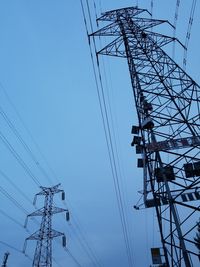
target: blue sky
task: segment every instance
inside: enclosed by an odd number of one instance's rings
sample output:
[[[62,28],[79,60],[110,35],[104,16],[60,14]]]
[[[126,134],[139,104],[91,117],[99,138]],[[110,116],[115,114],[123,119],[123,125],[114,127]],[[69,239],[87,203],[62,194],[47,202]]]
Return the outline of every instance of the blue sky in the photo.
[[[66,193],[66,201],[72,215],[70,225],[65,221],[62,215],[55,215],[53,220],[54,228],[66,234],[67,238],[67,247],[80,264],[85,267],[94,266],[88,256],[82,248],[75,233],[80,230],[74,220],[78,220],[78,224],[103,267],[114,266],[128,266],[111,172],[96,90],[86,33],[79,1],[49,0],[22,1],[2,0],[0,4],[0,106],[31,150],[38,162],[48,174],[49,180],[44,177],[35,163],[8,126],[1,115],[0,120],[0,130],[44,187],[60,182]],[[128,70],[126,62],[121,59],[104,58],[106,67],[107,81],[106,90],[110,97],[122,176],[122,183],[121,188],[124,193],[133,249],[135,266],[148,266],[150,262],[150,247],[155,246],[160,246],[159,235],[153,210],[134,211],[132,207],[140,197],[137,191],[142,189],[142,171],[136,169],[136,155],[130,145],[131,141],[130,128],[137,120],[134,107]],[[34,208],[29,201],[40,190],[0,140],[0,148],[1,154],[0,161],[1,169],[15,185],[15,187],[1,175],[1,187],[17,200],[29,213],[33,212]],[[187,71],[199,83],[199,63],[200,59],[198,31],[200,5],[198,1],[196,8],[191,37],[189,45]],[[0,240],[22,250],[25,238],[29,236],[25,229],[0,213],[1,235]],[[155,18],[167,19],[174,23],[175,1],[154,0],[153,14]],[[177,27],[177,36],[184,44],[191,3],[182,0]],[[11,203],[1,192],[1,210],[23,225],[27,215]],[[62,248],[60,239],[53,246],[53,255],[56,261],[52,266],[62,266],[69,265],[73,267],[78,266]],[[18,252],[0,244],[0,260],[8,249],[11,254],[9,260],[9,266],[31,266],[31,261]],[[96,2],[98,12],[123,7],[135,5],[137,1],[102,0]],[[32,259],[36,242],[30,240],[27,247],[27,253]],[[175,58],[182,64],[183,49],[177,44]],[[140,0],[139,7],[150,9],[150,0]],[[173,31],[168,27],[159,27],[160,32],[172,35]],[[37,230],[38,226],[31,221],[27,227],[31,233]],[[59,196],[55,196],[55,205],[65,208]],[[93,1],[89,1],[94,18]],[[42,199],[39,199],[38,206],[42,206]],[[16,187],[25,193],[26,199]],[[171,53],[171,47],[167,50]]]

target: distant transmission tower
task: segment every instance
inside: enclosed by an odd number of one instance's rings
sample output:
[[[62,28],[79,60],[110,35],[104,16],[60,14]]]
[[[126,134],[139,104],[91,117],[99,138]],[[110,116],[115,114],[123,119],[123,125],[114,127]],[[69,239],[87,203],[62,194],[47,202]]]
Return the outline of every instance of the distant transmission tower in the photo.
[[[42,216],[42,220],[40,225],[40,229],[34,233],[25,240],[24,248],[24,252],[25,252],[27,240],[37,240],[37,243],[35,251],[34,258],[32,266],[35,267],[52,267],[52,239],[56,237],[62,236],[63,240],[63,246],[66,247],[66,239],[65,234],[52,229],[52,216],[57,213],[66,212],[66,220],[69,220],[69,214],[68,210],[56,207],[53,206],[53,200],[54,194],[62,193],[62,201],[65,198],[64,191],[58,188],[60,184],[57,185],[52,187],[40,187],[42,191],[35,195],[34,203],[35,205],[37,196],[41,195],[45,196],[44,207],[28,215],[25,223],[25,227],[27,226],[28,218],[35,216]]]
[[[168,56],[163,47],[176,39],[151,31],[154,26],[169,22],[162,20],[153,19],[142,17],[147,10],[131,7],[104,12],[98,20],[110,23],[91,35],[94,36],[109,36],[109,44],[98,52],[99,54],[127,58],[135,104],[138,118],[138,125],[132,127],[133,140],[132,145],[136,147],[136,154],[143,155],[138,160],[138,167],[143,168],[144,176],[143,203],[134,208],[139,209],[143,204],[147,208],[155,208],[162,245],[162,248],[151,248],[153,264],[157,266],[190,267],[199,265],[198,254],[194,239],[200,208],[200,114],[200,88],[197,84],[172,58]]]
[[[8,258],[10,254],[11,253],[7,252],[4,254],[4,257],[3,262],[1,266],[3,267],[7,267],[7,264]]]

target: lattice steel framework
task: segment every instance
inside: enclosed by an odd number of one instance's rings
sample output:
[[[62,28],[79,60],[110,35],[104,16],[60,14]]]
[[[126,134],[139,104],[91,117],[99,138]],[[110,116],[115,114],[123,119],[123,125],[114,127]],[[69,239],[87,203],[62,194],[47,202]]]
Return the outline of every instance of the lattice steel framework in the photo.
[[[25,223],[25,227],[27,226],[27,222],[29,217],[42,216],[42,220],[40,225],[40,229],[27,238],[25,242],[24,249],[25,253],[27,239],[28,240],[37,240],[37,243],[35,251],[34,258],[32,266],[35,267],[52,267],[52,239],[56,237],[63,236],[63,245],[66,246],[65,234],[52,229],[52,216],[57,213],[66,212],[66,219],[68,216],[68,210],[56,207],[53,206],[53,199],[54,195],[58,193],[63,193],[62,197],[64,200],[64,191],[58,188],[61,185],[59,184],[50,188],[46,187],[40,187],[42,190],[35,196],[34,203],[35,204],[37,196],[41,195],[45,197],[44,203],[44,207],[28,215]]]
[[[155,207],[164,255],[164,260],[160,266],[198,266],[198,253],[195,247],[194,236],[200,209],[199,203],[200,195],[200,149],[200,86],[162,49],[165,45],[175,40],[175,38],[151,31],[155,26],[169,22],[162,20],[152,19],[143,17],[147,10],[131,7],[109,11],[102,14],[98,20],[110,23],[95,32],[91,36],[107,36],[115,38],[109,44],[98,52],[98,54],[121,57],[127,59],[138,118],[138,126],[133,128],[131,132],[135,134],[132,145],[136,145],[136,153],[143,156],[138,162],[144,171],[144,187],[143,191],[144,199],[143,205],[147,208]]]

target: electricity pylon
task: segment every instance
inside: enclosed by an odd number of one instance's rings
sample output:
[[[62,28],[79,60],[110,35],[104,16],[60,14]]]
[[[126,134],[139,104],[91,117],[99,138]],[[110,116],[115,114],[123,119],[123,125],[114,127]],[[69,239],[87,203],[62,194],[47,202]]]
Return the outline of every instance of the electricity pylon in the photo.
[[[1,266],[4,267],[8,266],[7,265],[8,258],[10,254],[11,253],[7,252],[4,254],[4,257],[3,262]]]
[[[56,207],[53,206],[53,199],[54,195],[58,193],[62,193],[62,200],[64,200],[64,191],[58,188],[60,184],[52,187],[39,187],[43,190],[35,195],[34,202],[35,206],[37,196],[41,195],[45,197],[44,203],[44,207],[35,211],[27,216],[25,223],[26,228],[29,217],[42,216],[41,224],[40,225],[40,229],[31,235],[25,240],[24,249],[23,251],[25,252],[27,240],[37,240],[37,244],[36,247],[32,267],[52,267],[52,239],[56,237],[62,236],[63,240],[63,246],[66,246],[66,239],[65,234],[52,229],[52,216],[57,213],[66,212],[66,220],[69,220],[69,214],[68,210]]]
[[[139,125],[132,126],[133,140],[132,145],[136,147],[136,154],[143,155],[138,160],[138,167],[142,167],[144,173],[143,201],[142,205],[147,208],[155,208],[162,246],[162,251],[158,248],[152,248],[152,256],[153,264],[159,264],[159,266],[166,266],[189,267],[198,265],[198,253],[195,247],[194,237],[200,209],[199,203],[200,195],[200,122],[200,86],[164,51],[164,46],[177,39],[153,31],[155,26],[169,22],[162,20],[147,18],[143,16],[148,10],[131,7],[104,12],[98,20],[108,24],[90,35],[92,36],[108,36],[109,43],[99,50],[98,54],[120,57],[127,59]],[[140,205],[134,208],[139,209]]]

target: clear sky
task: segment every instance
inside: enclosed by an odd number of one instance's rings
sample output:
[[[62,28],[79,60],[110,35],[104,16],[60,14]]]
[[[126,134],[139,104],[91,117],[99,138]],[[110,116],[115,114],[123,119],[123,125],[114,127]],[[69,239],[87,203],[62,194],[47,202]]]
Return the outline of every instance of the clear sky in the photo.
[[[34,212],[34,206],[30,203],[40,190],[33,180],[16,159],[16,152],[42,186],[51,186],[60,183],[66,194],[66,202],[71,214],[71,222],[67,223],[61,214],[55,215],[53,222],[54,229],[65,233],[67,238],[67,246],[70,252],[82,267],[91,267],[95,266],[83,247],[86,243],[85,239],[103,267],[128,267],[127,259],[106,143],[97,95],[86,33],[81,8],[80,1],[58,0],[0,0],[0,146],[0,180],[0,197],[1,201],[0,212],[0,261],[6,251],[10,251],[9,266],[29,267],[32,263],[23,254],[3,244],[2,241],[21,251],[26,238],[40,227],[30,220],[27,233],[23,226],[27,214]],[[150,247],[160,246],[158,228],[153,210],[134,211],[133,207],[140,197],[138,191],[142,189],[142,171],[136,168],[136,155],[131,146],[131,125],[137,122],[126,60],[115,58],[104,58],[106,78],[105,88],[110,100],[116,137],[116,147],[118,152],[121,187],[124,197],[131,245],[135,267],[150,266]],[[199,48],[200,2],[197,3],[188,51],[187,71],[199,83],[199,67],[200,57]],[[151,0],[128,1],[112,0],[96,0],[96,14],[112,9],[137,5],[150,10]],[[153,17],[170,20],[173,25],[176,4],[175,0],[154,0]],[[176,35],[184,44],[192,1],[181,0]],[[78,266],[76,262],[64,251],[59,238],[53,242],[53,266]],[[26,253],[33,259],[36,241],[28,241]],[[176,45],[175,59],[182,65],[183,50],[180,46]],[[169,27],[159,27],[159,31],[173,36],[173,30]],[[56,206],[66,208],[57,194],[54,201]],[[4,135],[14,150],[10,151],[2,140]],[[90,0],[92,18],[95,19],[94,1]],[[7,124],[4,115],[12,123],[11,129]],[[48,175],[48,180],[41,171],[41,166]],[[20,141],[19,135],[26,144],[26,150]],[[37,207],[44,205],[41,196]],[[83,0],[85,8],[87,2]],[[84,238],[80,236],[80,229]],[[168,51],[173,51],[171,46]]]

